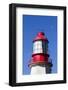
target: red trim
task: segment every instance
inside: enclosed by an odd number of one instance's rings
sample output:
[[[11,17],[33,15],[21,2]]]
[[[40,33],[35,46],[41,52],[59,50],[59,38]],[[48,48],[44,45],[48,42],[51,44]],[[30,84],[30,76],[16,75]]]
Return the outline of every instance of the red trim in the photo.
[[[49,41],[45,39],[34,39],[33,42],[38,41],[44,41],[49,43]]]
[[[43,32],[39,32],[36,37],[33,41],[33,42],[39,40],[43,40],[48,42],[48,40],[45,36]]]
[[[33,56],[32,57],[32,62],[35,63],[40,62],[38,63],[44,62],[48,62],[48,60],[49,56],[45,54],[38,54]]]
[[[49,57],[49,54],[39,53],[34,54],[33,52],[32,57],[36,55],[43,55]]]

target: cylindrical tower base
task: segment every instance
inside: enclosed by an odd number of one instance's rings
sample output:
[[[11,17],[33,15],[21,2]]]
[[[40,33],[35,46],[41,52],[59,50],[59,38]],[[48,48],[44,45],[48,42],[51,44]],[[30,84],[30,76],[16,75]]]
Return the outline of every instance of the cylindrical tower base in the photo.
[[[31,68],[31,75],[38,74],[45,74],[46,73],[46,69],[45,66],[37,65],[33,66]]]

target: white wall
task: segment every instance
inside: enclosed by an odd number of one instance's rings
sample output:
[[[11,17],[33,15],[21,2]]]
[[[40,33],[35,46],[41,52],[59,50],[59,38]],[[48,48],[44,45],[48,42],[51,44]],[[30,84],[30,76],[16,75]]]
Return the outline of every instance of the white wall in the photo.
[[[34,86],[20,87],[13,87],[15,88],[8,86],[8,76],[9,78],[8,74],[9,66],[8,67],[9,62],[9,58],[8,55],[9,57],[8,53],[9,54],[8,50],[9,52],[8,46],[9,48],[8,42],[9,44],[8,39],[9,41],[9,35],[8,37],[9,33],[9,11],[8,13],[9,10],[8,5],[9,7],[9,3],[15,3],[13,2],[18,3],[25,3],[34,4],[32,3],[36,4],[51,5],[58,5],[63,6],[64,5],[68,7],[68,0],[0,0],[0,90],[13,90],[11,89],[16,90],[14,89],[19,90],[26,90],[30,89],[31,90],[37,90],[35,89],[42,90],[40,89],[44,90],[47,89],[48,90],[52,90],[50,89],[54,90],[58,90],[57,89],[61,90],[65,90],[63,89],[67,90],[68,86],[68,84],[62,84],[52,85],[48,85]],[[68,10],[67,13],[68,15]],[[68,22],[68,17],[67,20]],[[67,64],[68,65],[68,61]],[[68,68],[68,66],[66,67]],[[67,32],[68,34],[68,31]],[[67,37],[68,39],[68,36]]]
[[[44,65],[43,67],[38,65],[34,66],[32,66],[31,69],[31,75],[37,75],[35,74],[39,75],[42,74],[46,74],[46,67]]]

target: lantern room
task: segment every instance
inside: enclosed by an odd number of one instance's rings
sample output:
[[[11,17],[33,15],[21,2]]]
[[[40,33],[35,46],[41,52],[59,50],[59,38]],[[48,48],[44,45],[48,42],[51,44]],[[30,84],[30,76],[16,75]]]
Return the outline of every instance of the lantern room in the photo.
[[[38,66],[41,65],[40,67],[43,68],[42,66],[45,66],[46,70],[46,72],[50,72],[48,71],[51,70],[52,63],[50,62],[49,61],[49,56],[48,49],[48,45],[49,41],[48,40],[45,36],[45,35],[43,32],[39,32],[35,38],[33,40],[33,47],[32,56],[30,61],[29,66],[34,68]],[[32,69],[32,72],[34,71],[33,70],[34,70],[35,70],[34,73],[35,71],[36,73],[36,69],[34,69]],[[47,68],[48,66],[48,70]],[[41,70],[43,70],[42,68]]]
[[[39,32],[37,35],[37,36],[33,41],[33,54],[40,53],[45,53],[43,54],[48,53],[48,41],[46,37],[45,37],[43,32]]]

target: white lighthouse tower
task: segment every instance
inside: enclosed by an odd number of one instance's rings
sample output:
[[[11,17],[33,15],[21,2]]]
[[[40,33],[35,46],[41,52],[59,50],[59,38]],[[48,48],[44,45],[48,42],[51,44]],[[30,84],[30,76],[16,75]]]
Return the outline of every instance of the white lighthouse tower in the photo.
[[[34,74],[32,75],[37,74],[44,74],[51,73],[52,69],[52,63],[51,59],[49,59],[50,54],[49,56],[48,51],[48,45],[49,41],[48,41],[43,32],[39,32],[36,37],[33,41],[33,50],[32,57],[30,61],[29,66],[31,70],[31,74]]]

